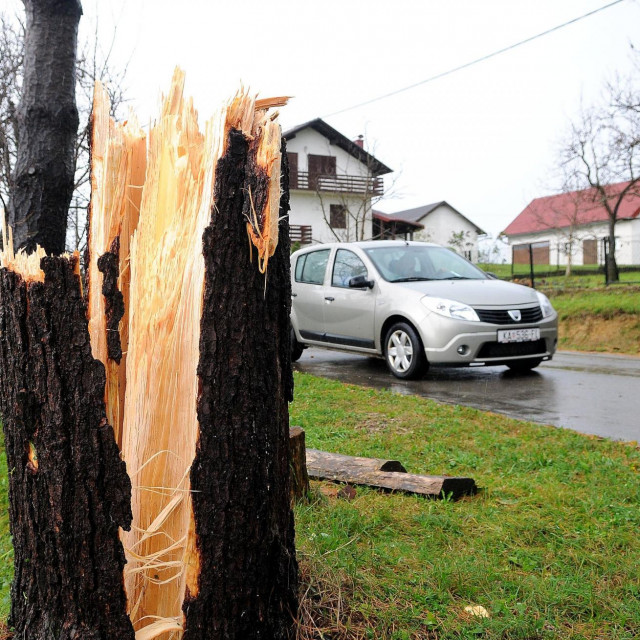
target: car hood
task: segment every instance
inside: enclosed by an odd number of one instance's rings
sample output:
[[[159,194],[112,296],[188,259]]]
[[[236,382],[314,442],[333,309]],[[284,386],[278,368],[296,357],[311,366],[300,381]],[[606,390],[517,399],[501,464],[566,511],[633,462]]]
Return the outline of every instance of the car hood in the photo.
[[[539,302],[535,290],[528,287],[498,280],[489,279],[485,280],[448,280],[413,282],[390,284],[394,288],[399,287],[410,290],[418,294],[454,300],[458,301],[471,306],[481,307],[502,306],[507,305],[512,306],[525,305]]]

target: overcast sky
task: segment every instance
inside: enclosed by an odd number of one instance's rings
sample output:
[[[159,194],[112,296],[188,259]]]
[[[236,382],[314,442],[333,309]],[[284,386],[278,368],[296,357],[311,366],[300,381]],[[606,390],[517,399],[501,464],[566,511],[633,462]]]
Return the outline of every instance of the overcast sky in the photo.
[[[178,64],[187,72],[187,92],[192,95],[202,118],[209,117],[221,100],[235,91],[241,82],[262,95],[293,95],[292,102],[282,110],[281,121],[285,129],[320,116],[352,140],[362,133],[370,150],[395,172],[397,197],[379,203],[379,210],[392,212],[444,199],[489,233],[499,233],[533,198],[552,191],[548,176],[553,164],[557,142],[583,103],[597,100],[605,78],[630,69],[631,43],[640,49],[640,1],[626,0],[559,30],[483,62],[386,99],[338,114],[332,113],[413,84],[506,47],[609,4],[612,0],[327,0],[214,1],[208,0],[83,0],[85,16],[80,24],[85,37],[93,31],[97,15],[101,42],[107,43],[116,28],[114,64],[128,64],[127,92],[142,121],[154,116],[159,93],[168,86],[173,68]],[[19,0],[3,0],[19,9]]]

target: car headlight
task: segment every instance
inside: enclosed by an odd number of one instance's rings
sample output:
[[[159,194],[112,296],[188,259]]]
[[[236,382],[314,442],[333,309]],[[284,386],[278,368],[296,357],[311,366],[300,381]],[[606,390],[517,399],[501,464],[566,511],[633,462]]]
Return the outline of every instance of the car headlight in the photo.
[[[537,296],[542,311],[543,319],[550,316],[555,312],[549,300],[545,295],[541,293],[536,291]]]
[[[457,301],[426,296],[421,299],[422,304],[431,311],[445,317],[470,321],[481,321],[473,308],[467,305]]]

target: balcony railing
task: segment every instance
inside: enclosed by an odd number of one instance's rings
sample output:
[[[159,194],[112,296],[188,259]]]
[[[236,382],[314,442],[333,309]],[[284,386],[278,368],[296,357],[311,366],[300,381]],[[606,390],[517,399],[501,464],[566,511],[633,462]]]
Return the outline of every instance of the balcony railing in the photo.
[[[290,239],[292,243],[297,242],[302,245],[306,244],[310,244],[312,241],[312,227],[309,225],[290,225]]]
[[[371,196],[378,196],[383,194],[383,179],[380,177],[372,178],[350,175],[316,174],[311,174],[299,171],[290,173],[290,189],[309,190],[315,191],[356,194]]]

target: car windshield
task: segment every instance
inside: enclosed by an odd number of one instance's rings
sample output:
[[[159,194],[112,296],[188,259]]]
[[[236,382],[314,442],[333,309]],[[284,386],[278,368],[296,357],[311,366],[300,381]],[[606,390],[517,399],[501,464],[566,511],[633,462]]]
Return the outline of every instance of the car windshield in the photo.
[[[368,248],[364,250],[382,277],[389,282],[404,282],[434,280],[469,279],[488,279],[485,273],[451,250],[437,246],[399,245],[401,246],[384,246]]]

